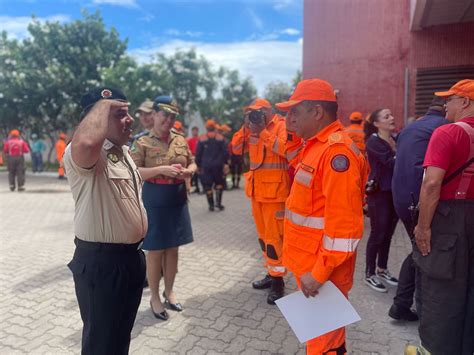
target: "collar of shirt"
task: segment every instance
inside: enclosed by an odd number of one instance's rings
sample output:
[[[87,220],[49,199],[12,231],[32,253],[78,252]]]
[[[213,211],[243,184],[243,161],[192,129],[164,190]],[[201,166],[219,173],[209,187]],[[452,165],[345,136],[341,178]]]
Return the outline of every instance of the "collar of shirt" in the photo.
[[[154,129],[154,128],[149,131],[149,136],[152,137],[153,137],[161,141],[163,141],[163,140],[157,133]],[[180,135],[176,133],[171,130],[170,130],[168,142],[164,142],[167,143],[171,143],[171,141],[176,137]]]
[[[120,147],[116,146],[114,143],[107,139],[106,138],[102,146],[104,150],[108,151],[115,147],[120,150],[124,154],[122,155],[126,156],[128,151],[129,151],[129,147],[126,145],[124,145]]]
[[[327,142],[329,137],[331,134],[344,129],[344,127],[339,120],[335,121],[324,128],[314,136],[310,138],[307,140],[307,144],[311,142],[312,143],[313,143],[317,140],[323,143]]]

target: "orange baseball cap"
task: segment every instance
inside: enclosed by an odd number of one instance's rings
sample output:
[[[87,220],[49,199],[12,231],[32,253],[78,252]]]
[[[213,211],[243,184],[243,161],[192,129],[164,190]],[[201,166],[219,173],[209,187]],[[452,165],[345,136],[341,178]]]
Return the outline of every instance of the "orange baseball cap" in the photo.
[[[266,108],[272,108],[272,107],[269,101],[265,99],[261,98],[257,98],[253,100],[251,104],[244,109],[245,110],[258,110],[265,107]]]
[[[14,129],[10,131],[9,135],[12,136],[20,136],[20,134],[19,130],[15,129]]]
[[[465,79],[460,81],[455,84],[447,91],[439,92],[435,92],[435,96],[446,97],[456,95],[469,98],[469,99],[474,100],[474,80]]]
[[[316,79],[310,79],[304,80],[299,82],[289,100],[288,101],[276,104],[276,107],[280,110],[284,111],[288,111],[292,107],[304,101],[309,100],[322,101],[337,102],[333,87],[327,82],[323,80],[314,78]]]
[[[355,111],[356,112],[352,112],[349,117],[350,120],[362,120],[362,113]]]
[[[206,122],[205,127],[217,127],[217,123],[212,119],[208,119]]]
[[[179,121],[175,121],[175,124],[174,122],[173,128],[177,129],[178,130],[182,129],[183,127],[182,123]]]

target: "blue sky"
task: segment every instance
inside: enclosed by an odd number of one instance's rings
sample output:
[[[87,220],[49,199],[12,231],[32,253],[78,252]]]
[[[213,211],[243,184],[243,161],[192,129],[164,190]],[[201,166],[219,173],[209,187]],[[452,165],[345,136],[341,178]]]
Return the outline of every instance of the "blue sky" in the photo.
[[[114,26],[123,38],[128,38],[128,52],[142,62],[150,60],[151,56],[158,52],[169,54],[174,52],[176,48],[185,48],[195,47],[199,53],[204,55],[217,66],[222,65],[239,70],[245,76],[251,76],[260,93],[268,82],[277,80],[290,81],[297,70],[301,68],[302,46],[302,0],[111,0],[0,0],[0,30],[6,30],[12,38],[22,39],[28,35],[26,28],[34,13],[41,21],[56,20],[64,23],[81,17],[81,8],[93,12],[99,9],[107,27]]]

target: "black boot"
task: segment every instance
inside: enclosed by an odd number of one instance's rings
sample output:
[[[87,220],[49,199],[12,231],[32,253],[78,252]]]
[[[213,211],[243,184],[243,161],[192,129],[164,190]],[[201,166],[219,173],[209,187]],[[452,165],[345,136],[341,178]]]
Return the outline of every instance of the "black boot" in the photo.
[[[271,287],[272,282],[272,278],[268,273],[263,279],[252,282],[252,287],[255,289],[266,289]]]
[[[225,207],[222,204],[222,200],[223,190],[221,189],[216,189],[216,206],[220,211],[224,210]]]
[[[272,282],[270,291],[267,298],[267,303],[273,305],[275,304],[275,301],[284,296],[284,282],[282,277],[270,277],[272,278]]]
[[[212,190],[208,190],[207,192],[206,190],[207,199],[209,207],[209,211],[214,211],[214,201],[213,192]]]

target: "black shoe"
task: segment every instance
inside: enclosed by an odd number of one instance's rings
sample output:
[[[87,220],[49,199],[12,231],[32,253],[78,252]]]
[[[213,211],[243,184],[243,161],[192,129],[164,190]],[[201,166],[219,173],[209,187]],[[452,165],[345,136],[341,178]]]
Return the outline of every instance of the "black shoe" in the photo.
[[[267,303],[271,305],[275,305],[275,301],[284,296],[284,282],[282,277],[272,277],[272,282],[270,291],[267,297]]]
[[[396,286],[398,285],[398,279],[392,276],[388,270],[383,270],[381,271],[377,271],[377,277],[381,280],[386,282],[391,285]]]
[[[223,191],[222,189],[218,189],[217,191],[216,189],[216,207],[221,211],[225,209],[225,208],[222,204],[222,199]]]
[[[26,190],[25,189],[22,185],[21,187],[18,187],[18,192],[22,192]]]
[[[15,185],[10,185],[10,191],[14,191],[15,189]]]
[[[271,287],[272,283],[272,279],[270,275],[268,273],[263,279],[252,282],[252,287],[255,289],[266,289]]]
[[[399,307],[394,304],[393,304],[389,310],[388,315],[392,318],[396,320],[403,320],[413,322],[411,321],[416,321],[420,320],[416,312],[410,309]]]
[[[211,190],[207,191],[206,192],[209,209],[209,211],[214,211],[214,202],[213,191]]]
[[[165,293],[165,291],[163,291],[163,296],[165,299],[165,306],[169,307],[170,309],[175,311],[178,312],[182,312],[183,310],[183,308],[181,304],[180,303],[176,303],[174,304],[169,302],[169,301]]]
[[[152,304],[150,300],[150,305],[152,312],[155,317],[155,318],[160,319],[165,321],[169,319],[169,316],[166,310],[163,311],[159,313],[155,312],[152,305]]]
[[[375,275],[370,275],[372,276],[367,276],[365,279],[365,283],[374,290],[378,292],[382,292],[383,293],[387,292],[387,288],[383,285]]]

